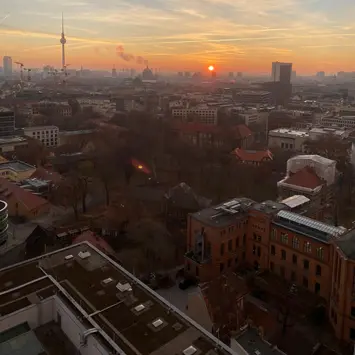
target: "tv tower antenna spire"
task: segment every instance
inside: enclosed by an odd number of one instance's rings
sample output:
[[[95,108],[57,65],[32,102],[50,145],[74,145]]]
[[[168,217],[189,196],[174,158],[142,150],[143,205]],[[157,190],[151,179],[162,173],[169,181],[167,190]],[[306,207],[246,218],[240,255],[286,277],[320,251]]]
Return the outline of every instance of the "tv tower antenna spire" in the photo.
[[[64,70],[66,65],[65,60],[65,48],[66,40],[64,32],[64,21],[63,12],[62,15],[62,29],[60,42],[62,46],[62,69]]]

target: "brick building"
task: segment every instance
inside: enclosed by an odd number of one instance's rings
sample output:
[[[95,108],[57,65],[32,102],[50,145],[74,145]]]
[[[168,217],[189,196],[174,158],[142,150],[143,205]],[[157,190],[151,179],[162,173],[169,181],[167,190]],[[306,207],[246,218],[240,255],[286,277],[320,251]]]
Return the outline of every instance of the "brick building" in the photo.
[[[355,341],[355,230],[349,231],[342,227],[337,227],[291,212],[291,208],[285,204],[269,201],[258,203],[246,198],[238,198],[204,210],[188,215],[187,244],[188,251],[185,256],[185,272],[188,277],[195,277],[201,282],[207,282],[227,272],[235,270],[242,264],[247,264],[259,270],[267,270],[280,276],[291,284],[296,284],[299,288],[313,293],[326,305],[330,321],[338,338],[347,341]]]

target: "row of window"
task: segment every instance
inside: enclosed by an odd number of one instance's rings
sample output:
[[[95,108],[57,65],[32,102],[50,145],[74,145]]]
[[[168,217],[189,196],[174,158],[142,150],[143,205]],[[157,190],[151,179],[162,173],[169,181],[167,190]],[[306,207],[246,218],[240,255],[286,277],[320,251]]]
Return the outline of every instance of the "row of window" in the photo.
[[[294,147],[294,145],[290,143],[286,143],[282,142],[281,144],[281,148],[286,149],[293,149]]]
[[[233,241],[231,238],[228,242],[228,252],[232,252],[233,250]],[[223,256],[225,252],[225,244],[223,243],[221,243],[220,248],[220,255]],[[239,238],[237,237],[234,242],[235,248],[236,250],[239,246]],[[245,247],[246,241],[246,234],[244,234],[243,237],[243,244]]]
[[[280,233],[280,242],[283,244],[288,245],[289,243],[289,238],[287,233]],[[307,253],[312,253],[312,246],[310,242],[306,241],[304,242],[303,243],[303,251]],[[324,248],[322,247],[317,247],[316,250],[316,257],[322,260],[324,259]],[[295,249],[300,249],[300,242],[299,238],[293,236],[292,241],[292,247]],[[276,229],[273,228],[271,232],[271,239],[275,241],[277,241],[277,233]]]
[[[319,294],[321,289],[321,286],[319,282],[316,282],[314,285],[314,292],[317,294]],[[291,271],[290,278],[291,282],[297,282],[297,275],[295,271]],[[303,276],[302,283],[303,286],[308,289],[309,287],[309,280],[307,277]],[[281,277],[286,279],[286,272],[285,267],[281,266],[280,267],[280,275]],[[270,270],[273,272],[275,272],[275,264],[272,262],[270,262]]]
[[[309,260],[305,259],[303,261],[303,267],[305,270],[309,270],[309,266],[310,264]],[[322,270],[321,266],[317,264],[316,267],[316,274],[317,276],[321,276]],[[287,255],[286,251],[282,249],[281,252],[281,260],[287,260]],[[292,263],[295,265],[297,265],[298,261],[298,259],[297,255],[293,254],[292,257]],[[271,255],[276,255],[276,249],[274,245],[271,245]]]

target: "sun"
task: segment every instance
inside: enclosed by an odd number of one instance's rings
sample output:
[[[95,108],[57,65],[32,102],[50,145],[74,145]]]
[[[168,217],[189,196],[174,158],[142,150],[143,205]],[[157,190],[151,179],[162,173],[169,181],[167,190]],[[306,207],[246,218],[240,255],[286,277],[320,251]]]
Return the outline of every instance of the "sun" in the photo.
[[[214,71],[214,69],[215,69],[213,65],[210,65],[208,68],[209,71]]]

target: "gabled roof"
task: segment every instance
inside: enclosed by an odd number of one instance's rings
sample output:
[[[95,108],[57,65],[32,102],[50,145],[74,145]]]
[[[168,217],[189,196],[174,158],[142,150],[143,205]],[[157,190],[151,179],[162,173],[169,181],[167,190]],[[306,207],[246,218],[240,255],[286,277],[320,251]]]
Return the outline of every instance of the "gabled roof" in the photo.
[[[291,185],[293,185],[310,189],[314,189],[324,184],[324,183],[320,177],[318,177],[313,168],[307,166],[293,174],[284,180],[283,183]]]
[[[54,183],[58,183],[62,180],[62,176],[58,173],[54,171],[46,170],[46,169],[42,167],[38,167],[35,171],[31,176],[31,178],[34,178],[47,181],[50,181]]]
[[[251,150],[245,150],[241,148],[237,148],[231,153],[233,154],[240,160],[244,162],[259,162],[267,160],[272,160],[273,156],[270,150],[259,151]]]
[[[18,202],[23,204],[27,209],[28,211],[32,211],[38,209],[44,205],[49,204],[48,201],[17,185],[3,178],[0,178],[0,198],[6,201],[12,197],[14,197]]]

